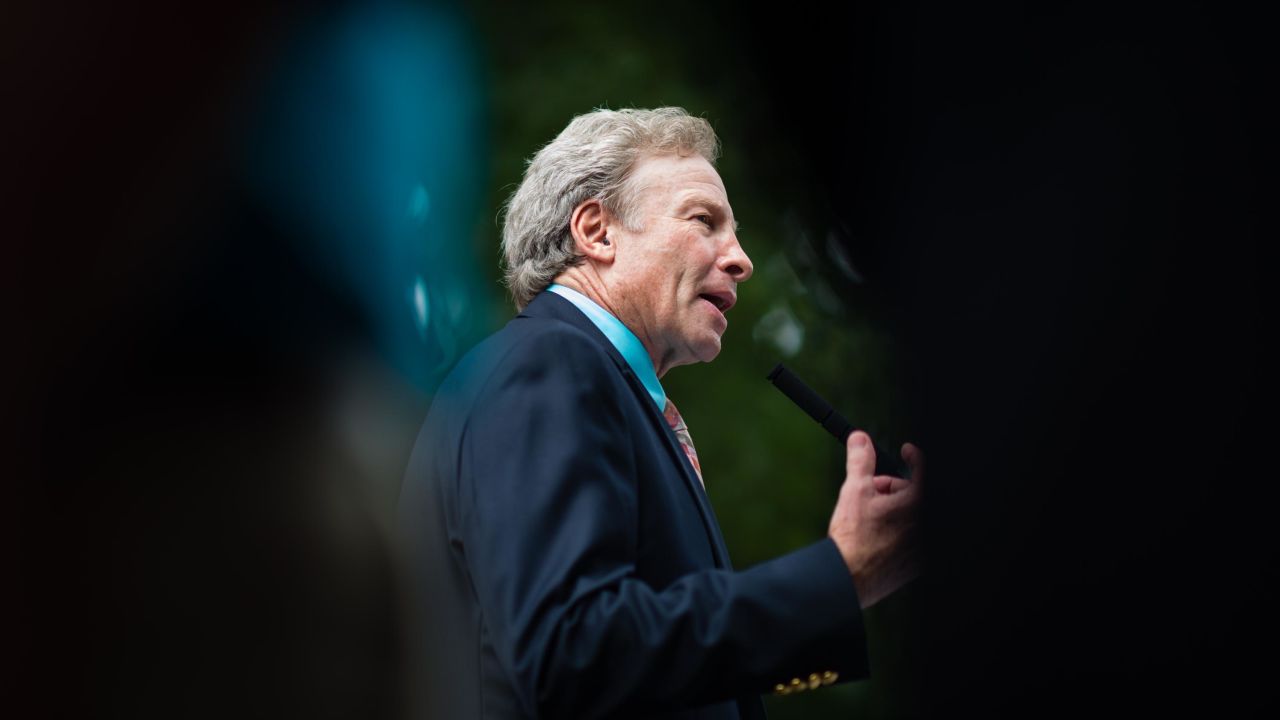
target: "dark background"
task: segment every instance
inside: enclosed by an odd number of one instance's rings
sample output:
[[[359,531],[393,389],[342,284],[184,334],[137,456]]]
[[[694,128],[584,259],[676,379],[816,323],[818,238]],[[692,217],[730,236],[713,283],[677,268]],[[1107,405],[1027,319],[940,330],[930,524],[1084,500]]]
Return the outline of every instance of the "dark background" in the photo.
[[[16,366],[9,374],[13,473],[4,528],[16,575],[9,647],[19,671],[12,701],[75,716],[404,717],[422,686],[404,659],[415,638],[391,517],[408,448],[435,384],[459,354],[513,314],[497,283],[495,210],[521,177],[522,159],[590,108],[679,104],[712,120],[726,144],[721,170],[756,265],[717,363],[679,370],[664,381],[688,418],[736,564],[743,567],[821,536],[844,465],[839,449],[761,381],[781,358],[887,445],[911,438],[928,454],[926,578],[871,612],[873,680],[769,703],[771,717],[1142,714],[1250,715],[1267,708],[1273,623],[1263,616],[1262,580],[1273,562],[1262,416],[1260,265],[1262,38],[1260,18],[1217,5],[868,3],[832,9],[654,2],[642,7],[388,4],[390,15],[360,15],[357,4],[260,8],[15,8],[2,25],[6,119],[6,314]],[[370,108],[406,121],[369,129],[336,108]],[[359,93],[386,80],[389,97],[420,93],[419,104],[378,104]],[[282,197],[280,178],[336,178]],[[383,215],[369,179],[386,179],[394,211]],[[399,186],[405,156],[423,179]],[[423,280],[425,305],[402,301]],[[427,219],[410,186],[433,198]]]
[[[1260,620],[1262,575],[1273,563],[1264,462],[1272,455],[1260,429],[1259,179],[1258,42],[1249,18],[1219,7],[1181,2],[1138,8],[1110,4],[1031,7],[1010,4],[898,6],[853,11],[842,17],[759,17],[756,37],[784,38],[765,63],[770,107],[822,107],[819,117],[787,113],[774,119],[781,134],[802,138],[800,150],[867,281],[843,294],[850,305],[871,306],[888,321],[912,367],[905,395],[931,464],[927,513],[931,574],[924,594],[926,707],[939,716],[960,708],[1028,716],[1168,712],[1222,715],[1253,707],[1266,685],[1267,625]]]

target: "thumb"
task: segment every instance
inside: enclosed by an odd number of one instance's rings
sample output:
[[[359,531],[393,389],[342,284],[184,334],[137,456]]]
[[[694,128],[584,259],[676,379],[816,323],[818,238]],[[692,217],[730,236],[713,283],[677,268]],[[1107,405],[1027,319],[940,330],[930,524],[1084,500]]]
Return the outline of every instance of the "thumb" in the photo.
[[[848,437],[846,443],[846,480],[859,478],[866,482],[870,482],[874,474],[876,456],[875,451],[869,436],[864,431],[854,431]]]

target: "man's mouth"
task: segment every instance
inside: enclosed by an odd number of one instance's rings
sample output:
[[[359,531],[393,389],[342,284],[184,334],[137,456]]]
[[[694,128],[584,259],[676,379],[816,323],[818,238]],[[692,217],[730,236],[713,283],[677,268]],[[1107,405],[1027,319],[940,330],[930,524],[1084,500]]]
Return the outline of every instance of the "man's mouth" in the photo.
[[[699,297],[710,303],[723,314],[727,312],[736,302],[736,298],[732,292],[724,292],[702,293]]]

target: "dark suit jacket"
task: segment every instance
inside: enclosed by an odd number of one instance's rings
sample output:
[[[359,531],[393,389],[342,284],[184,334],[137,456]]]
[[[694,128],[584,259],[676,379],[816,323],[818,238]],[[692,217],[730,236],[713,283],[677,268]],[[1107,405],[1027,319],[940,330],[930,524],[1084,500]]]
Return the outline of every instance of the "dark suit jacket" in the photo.
[[[763,718],[761,694],[793,679],[833,670],[842,682],[868,673],[863,623],[852,579],[834,543],[828,539],[743,571],[733,571],[718,525],[700,482],[661,413],[617,350],[586,316],[563,297],[545,291],[508,325],[469,352],[439,388],[409,464],[400,510],[424,611],[425,693],[432,718],[586,718],[624,716],[687,718]]]

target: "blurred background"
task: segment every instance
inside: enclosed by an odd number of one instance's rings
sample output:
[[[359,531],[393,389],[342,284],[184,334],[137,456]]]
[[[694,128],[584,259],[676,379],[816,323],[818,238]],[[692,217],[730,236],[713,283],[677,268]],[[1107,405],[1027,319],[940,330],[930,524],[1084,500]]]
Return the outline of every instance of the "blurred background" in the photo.
[[[596,108],[680,106],[713,122],[725,145],[720,168],[754,265],[715,363],[681,368],[663,380],[689,424],[735,565],[743,568],[822,538],[844,470],[843,449],[763,379],[782,360],[887,449],[912,439],[929,457],[926,578],[868,612],[873,679],[766,702],[771,718],[1065,715],[1176,711],[1212,716],[1260,711],[1271,665],[1250,659],[1272,636],[1260,582],[1271,566],[1260,415],[1260,22],[1216,3],[1022,5],[1017,3],[691,4],[654,0],[642,4],[423,2],[7,8],[3,35],[5,232],[17,252],[5,265],[10,453],[15,462],[3,522],[6,565],[17,570],[4,643],[18,672],[4,696],[54,717],[410,717],[425,686],[407,658],[418,637],[392,518],[407,457],[436,385],[464,352],[515,314],[498,273],[498,208],[520,181],[525,161],[576,115]]]

